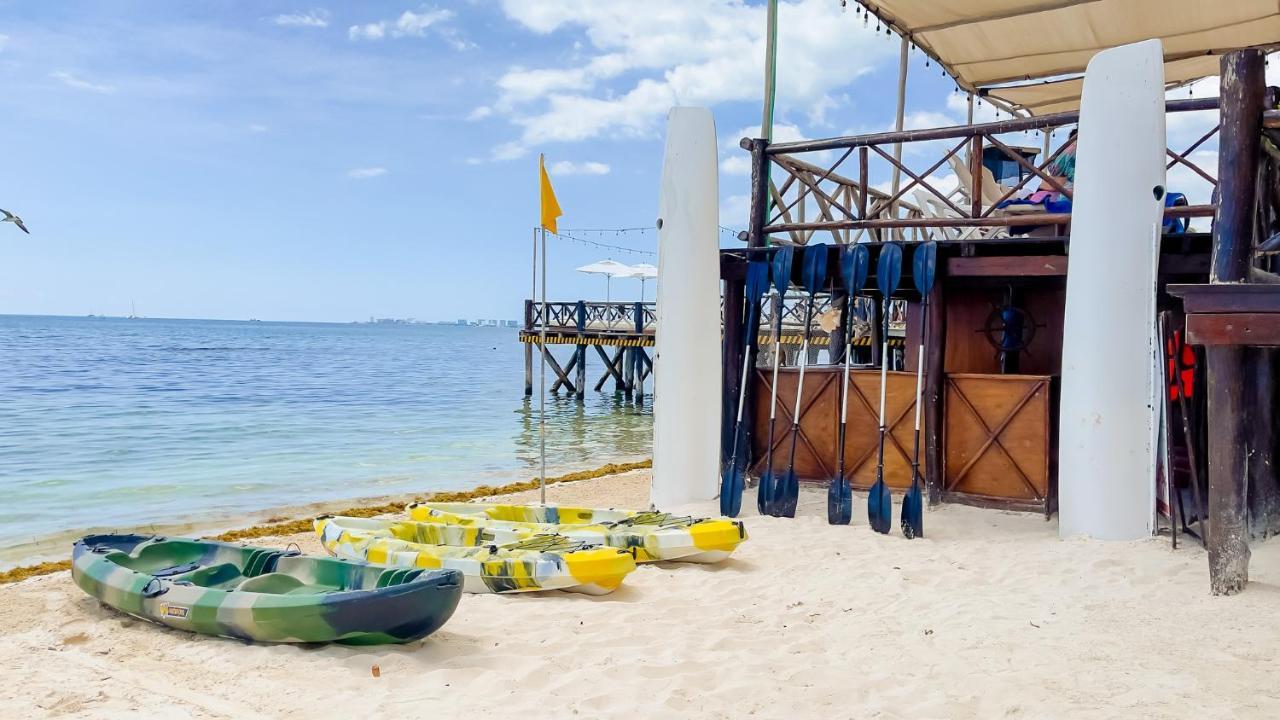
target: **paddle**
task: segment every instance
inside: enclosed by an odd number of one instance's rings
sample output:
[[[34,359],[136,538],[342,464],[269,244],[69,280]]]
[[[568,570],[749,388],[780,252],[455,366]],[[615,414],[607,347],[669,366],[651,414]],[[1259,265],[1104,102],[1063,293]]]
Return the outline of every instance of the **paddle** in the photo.
[[[852,507],[851,484],[845,473],[845,443],[847,420],[848,388],[851,360],[852,318],[856,296],[864,286],[868,274],[869,252],[865,245],[858,244],[844,247],[840,257],[842,282],[846,295],[845,320],[845,362],[841,385],[841,411],[838,435],[838,470],[828,487],[828,520],[830,524],[848,525],[851,521]]]
[[[884,534],[889,532],[892,522],[891,494],[884,482],[884,448],[886,432],[885,417],[886,388],[887,382],[889,320],[891,297],[898,285],[901,273],[902,252],[900,246],[894,243],[886,243],[882,247],[877,266],[877,285],[883,297],[883,322],[881,330],[882,338],[880,395],[879,412],[879,443],[876,478],[868,497],[868,516],[871,527],[877,532]]]
[[[769,432],[766,453],[766,464],[759,483],[757,498],[758,509],[761,514],[767,514],[770,501],[773,496],[776,479],[773,473],[773,454],[776,419],[777,387],[780,356],[779,339],[783,315],[783,300],[789,286],[793,261],[793,246],[781,246],[775,252],[771,262],[771,276],[774,289],[774,324],[771,336],[771,346],[773,357]]]
[[[925,347],[928,326],[927,303],[934,282],[936,270],[937,242],[929,241],[917,246],[913,253],[912,277],[916,290],[921,294],[921,327],[918,348],[914,438],[912,465],[912,483],[902,503],[901,516],[901,528],[905,538],[923,537],[923,505],[920,487],[919,456],[921,429],[921,403]]]
[[[766,261],[753,261],[748,264],[746,275],[745,294],[747,302],[747,313],[743,336],[743,364],[740,379],[740,391],[731,456],[722,474],[720,498],[720,511],[723,516],[736,517],[740,511],[744,483],[746,453],[740,453],[740,449],[747,447],[747,429],[742,422],[746,395],[750,379],[748,375],[755,338],[758,333],[761,297],[769,285],[769,267]]]
[[[788,464],[780,482],[774,486],[776,502],[769,513],[785,517],[794,517],[798,502],[798,478],[794,469],[794,464],[798,439],[800,432],[801,406],[815,296],[826,283],[828,247],[824,244],[815,244],[805,248],[802,260],[802,284],[808,294],[806,309],[795,403],[793,407],[792,430]]]

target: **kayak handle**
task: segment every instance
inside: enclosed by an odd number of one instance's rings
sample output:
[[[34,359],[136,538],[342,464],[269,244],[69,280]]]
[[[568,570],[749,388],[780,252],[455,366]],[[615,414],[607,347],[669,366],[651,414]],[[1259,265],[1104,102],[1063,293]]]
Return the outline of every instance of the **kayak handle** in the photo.
[[[147,599],[154,598],[167,592],[169,588],[165,584],[161,582],[159,578],[153,577],[143,587],[141,593],[142,597]]]

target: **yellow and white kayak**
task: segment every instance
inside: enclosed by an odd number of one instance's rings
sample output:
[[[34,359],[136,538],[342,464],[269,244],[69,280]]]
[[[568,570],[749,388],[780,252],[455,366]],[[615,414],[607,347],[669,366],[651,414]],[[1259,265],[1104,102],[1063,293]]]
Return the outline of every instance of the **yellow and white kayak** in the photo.
[[[410,504],[407,509],[411,520],[464,527],[483,527],[499,542],[526,538],[543,533],[553,533],[576,539],[633,551],[637,562],[670,561],[712,563],[724,560],[748,537],[742,522],[723,518],[697,518],[658,512],[638,512],[571,507],[469,503],[426,503]]]
[[[624,579],[636,566],[633,554],[625,550],[556,535],[533,535],[510,542],[492,541],[482,528],[406,521],[401,522],[349,517],[321,516],[314,521],[315,530],[327,552],[342,558],[403,567],[456,569],[463,573],[463,591],[473,593],[506,593],[549,590],[561,590],[596,595],[608,594],[619,587]]]

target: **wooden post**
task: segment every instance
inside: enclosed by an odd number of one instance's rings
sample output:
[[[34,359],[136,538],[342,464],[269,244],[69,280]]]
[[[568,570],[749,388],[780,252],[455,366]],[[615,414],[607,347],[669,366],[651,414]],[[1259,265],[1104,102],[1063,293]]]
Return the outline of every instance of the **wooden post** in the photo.
[[[976,219],[982,215],[982,181],[983,177],[982,170],[982,135],[975,135],[971,141],[969,164],[969,169],[972,181],[971,196],[971,216]]]
[[[902,34],[900,42],[900,51],[898,76],[896,114],[895,119],[895,131],[902,132],[904,121],[906,84],[908,67],[908,56],[909,44],[907,34]],[[897,196],[900,187],[901,175],[901,169],[895,164],[892,174],[891,191],[890,196]],[[902,143],[897,141],[894,145],[894,158],[896,164],[901,162],[902,152]],[[898,218],[898,201],[894,202],[888,209],[890,218]],[[898,239],[902,239],[902,232],[898,230],[895,234]]]
[[[633,387],[633,396],[636,403],[643,403],[643,386],[644,382],[643,367],[643,359],[644,351],[643,347],[634,347],[631,352],[631,357],[634,369],[633,374],[635,381]],[[635,331],[639,336],[643,333],[644,325],[644,304],[636,301],[633,311],[633,316]]]
[[[767,216],[769,207],[769,186],[768,159],[766,152],[768,141],[760,138],[752,140],[744,140],[745,146],[751,153],[751,200],[747,244],[750,248],[766,246],[764,228],[768,220]]]
[[[1280,398],[1276,393],[1276,370],[1273,360],[1277,352],[1272,348],[1255,347],[1245,350],[1248,375],[1245,396],[1250,399],[1254,415],[1250,427],[1248,454],[1248,486],[1247,490],[1250,537],[1261,539],[1280,533],[1280,487],[1278,483],[1275,435],[1272,431],[1276,419],[1275,404]]]
[[[576,398],[580,404],[585,398],[586,374],[586,352],[587,346],[579,343],[576,347],[578,363],[576,369],[577,373],[575,382]],[[576,324],[579,335],[585,332],[586,318],[586,306],[584,301],[578,300],[576,306]]]
[[[925,441],[925,474],[929,505],[933,506],[941,503],[944,484],[942,470],[944,451],[943,441],[946,329],[946,301],[944,271],[940,269],[929,297],[926,346],[923,410]],[[939,267],[946,267],[944,262]]]
[[[524,343],[525,366],[524,383],[524,393],[526,397],[531,397],[533,390],[533,343]],[[533,299],[525,300],[524,325],[524,330],[527,332],[533,329]]]
[[[629,403],[633,399],[634,391],[634,378],[635,380],[634,367],[635,359],[634,348],[623,348],[624,396]]]
[[[869,180],[869,150],[866,146],[858,147],[859,155],[859,182],[858,217],[863,220],[870,219],[867,217],[868,209],[868,200],[870,187]]]
[[[1209,522],[1208,545],[1211,591],[1218,596],[1238,593],[1247,585],[1250,551],[1247,544],[1247,492],[1250,466],[1249,451],[1255,404],[1242,399],[1243,384],[1248,374],[1245,347],[1212,345],[1207,347],[1209,422]],[[1221,57],[1221,124],[1219,148],[1219,200],[1213,231],[1211,283],[1247,282],[1250,273],[1256,210],[1255,196],[1264,90],[1264,54],[1258,50],[1240,50]]]
[[[743,279],[724,279],[722,369],[722,413],[721,462],[722,468],[729,459],[733,448],[738,396],[744,379],[741,375],[741,365],[743,361],[743,318],[745,285]]]

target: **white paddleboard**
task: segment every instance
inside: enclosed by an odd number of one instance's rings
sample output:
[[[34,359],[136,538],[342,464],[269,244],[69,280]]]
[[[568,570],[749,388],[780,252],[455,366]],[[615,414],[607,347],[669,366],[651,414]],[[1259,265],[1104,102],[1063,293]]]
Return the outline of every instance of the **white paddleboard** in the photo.
[[[654,438],[651,501],[657,509],[715,498],[718,487],[721,420],[721,370],[718,237],[718,179],[716,135],[712,114],[707,108],[675,107],[669,113],[659,201],[657,318],[654,369]]]
[[[1103,539],[1130,540],[1149,536],[1152,531],[1157,451],[1158,410],[1156,374],[1156,275],[1165,179],[1165,106],[1162,43],[1156,39],[1103,51],[1091,60],[1086,70],[1080,117],[1065,310],[1059,431],[1059,504],[1061,537],[1083,534]]]

